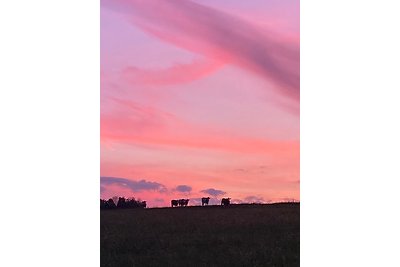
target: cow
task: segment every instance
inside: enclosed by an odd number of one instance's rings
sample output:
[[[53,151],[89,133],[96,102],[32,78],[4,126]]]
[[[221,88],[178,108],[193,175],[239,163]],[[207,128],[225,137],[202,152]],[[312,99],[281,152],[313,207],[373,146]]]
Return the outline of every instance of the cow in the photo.
[[[184,207],[186,207],[188,205],[189,199],[179,199],[178,202],[179,206]]]
[[[230,198],[222,198],[221,203],[221,205],[226,206],[230,205]]]
[[[171,207],[177,207],[178,206],[179,202],[178,200],[171,200]]]
[[[202,206],[207,205],[208,206],[210,198],[211,197],[204,197],[200,200],[202,201]]]
[[[147,202],[145,201],[141,201],[140,203],[140,207],[145,208],[147,207]]]

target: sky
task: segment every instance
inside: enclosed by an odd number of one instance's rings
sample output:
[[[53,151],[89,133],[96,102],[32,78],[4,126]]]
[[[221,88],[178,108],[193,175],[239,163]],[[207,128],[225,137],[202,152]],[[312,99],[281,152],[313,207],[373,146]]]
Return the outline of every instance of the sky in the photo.
[[[260,202],[264,203],[294,200],[300,200],[299,183],[299,109],[300,85],[299,1],[263,0],[244,1],[240,0],[101,0],[101,154],[100,187],[101,197],[106,199],[116,196],[134,197],[147,201],[149,207],[169,206],[171,199],[190,198],[189,205],[198,205],[201,197],[209,196],[211,204],[217,204],[222,197],[230,197],[234,203]]]

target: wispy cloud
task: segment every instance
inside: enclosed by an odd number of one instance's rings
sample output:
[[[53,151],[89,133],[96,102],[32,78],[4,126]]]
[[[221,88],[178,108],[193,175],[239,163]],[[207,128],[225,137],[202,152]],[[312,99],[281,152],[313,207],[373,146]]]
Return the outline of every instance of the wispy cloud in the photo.
[[[202,61],[194,61],[190,63],[186,64],[176,64],[168,68],[155,70],[151,69],[143,69],[136,67],[130,67],[126,68],[123,72],[123,76],[129,81],[135,84],[150,85],[160,86],[161,85],[170,85],[188,83],[206,76],[215,71],[219,69],[223,64],[213,61],[204,60]]]
[[[283,154],[288,152],[293,153],[299,151],[299,142],[295,140],[284,141],[270,140],[263,138],[254,138],[238,135],[233,133],[225,134],[219,134],[220,129],[211,130],[196,126],[181,120],[171,114],[149,107],[141,107],[135,103],[130,106],[128,101],[114,99],[113,101],[118,101],[119,105],[118,110],[115,114],[102,114],[101,119],[101,138],[103,142],[107,140],[128,143],[136,143],[163,146],[185,147],[203,149],[223,150],[228,151],[244,153],[260,153]],[[124,110],[129,116],[123,114]]]
[[[108,5],[126,15],[128,19],[144,30],[163,40],[185,49],[202,55],[218,62],[225,62],[236,65],[260,75],[267,80],[276,84],[279,90],[297,100],[299,99],[299,63],[300,58],[298,41],[293,43],[267,30],[263,30],[243,19],[215,9],[188,0],[184,1],[174,1],[152,0],[143,1],[139,0],[102,0],[102,4]]]

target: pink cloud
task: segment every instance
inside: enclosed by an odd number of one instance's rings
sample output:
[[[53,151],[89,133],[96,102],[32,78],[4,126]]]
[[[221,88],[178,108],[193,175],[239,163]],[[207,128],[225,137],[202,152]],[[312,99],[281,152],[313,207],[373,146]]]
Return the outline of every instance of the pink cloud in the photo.
[[[140,108],[134,105],[134,111],[130,112],[130,115],[122,115],[118,113],[114,115],[104,114],[101,117],[101,136],[102,142],[112,141],[124,143],[154,145],[154,146],[185,147],[190,148],[220,150],[243,153],[259,153],[263,154],[268,153],[275,154],[290,153],[292,154],[299,150],[299,142],[296,140],[287,140],[277,141],[237,135],[218,129],[205,129],[182,121],[172,116],[164,115],[167,113],[161,112],[157,112],[153,109],[149,108]],[[124,100],[117,100],[120,102]]]
[[[176,64],[169,68],[153,70],[149,69],[142,69],[135,67],[130,67],[126,68],[123,72],[123,76],[129,81],[135,84],[150,85],[170,85],[187,83],[201,78],[206,76],[214,72],[220,68],[224,64],[213,61],[194,61],[190,63],[186,64]]]
[[[293,42],[268,30],[262,30],[258,27],[240,18],[218,10],[191,1],[129,0],[104,0],[102,2],[123,13],[134,23],[147,32],[163,40],[216,61],[231,63],[262,76],[268,81],[274,83],[281,92],[297,100],[299,99],[299,45],[295,37]]]

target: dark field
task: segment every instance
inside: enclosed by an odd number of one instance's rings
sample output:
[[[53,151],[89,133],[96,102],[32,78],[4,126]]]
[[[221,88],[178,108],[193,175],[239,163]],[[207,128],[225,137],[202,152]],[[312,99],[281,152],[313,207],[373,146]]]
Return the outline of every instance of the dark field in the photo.
[[[254,205],[232,205],[228,207],[213,206],[202,207],[145,209],[101,210],[101,266],[186,266],[300,266],[300,205],[296,203],[286,203],[284,204]]]

